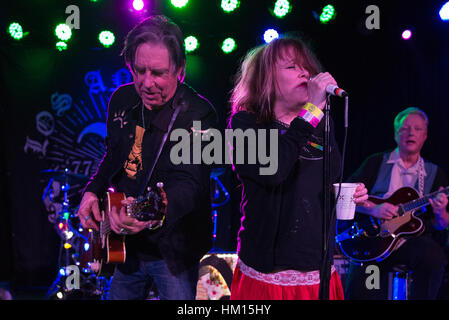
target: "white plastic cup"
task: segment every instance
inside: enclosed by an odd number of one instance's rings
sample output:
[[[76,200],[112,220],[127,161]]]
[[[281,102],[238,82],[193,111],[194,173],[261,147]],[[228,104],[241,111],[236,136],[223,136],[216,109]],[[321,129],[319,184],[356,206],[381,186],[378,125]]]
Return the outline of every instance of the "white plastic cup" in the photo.
[[[341,191],[338,199],[336,198],[337,203],[336,206],[336,211],[337,219],[342,220],[350,220],[354,219],[356,205],[353,199],[353,196],[358,185],[357,183],[341,183]],[[339,183],[335,183],[334,186],[335,197],[337,197],[339,189]]]

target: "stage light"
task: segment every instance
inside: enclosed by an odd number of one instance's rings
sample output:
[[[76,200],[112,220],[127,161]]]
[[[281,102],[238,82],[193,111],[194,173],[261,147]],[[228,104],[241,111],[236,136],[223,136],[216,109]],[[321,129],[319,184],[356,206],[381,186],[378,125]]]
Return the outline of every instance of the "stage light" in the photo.
[[[273,29],[269,29],[267,30],[266,30],[263,36],[263,38],[266,43],[268,43],[275,39],[279,37],[279,35],[277,31]]]
[[[24,35],[22,26],[18,23],[16,22],[14,22],[10,24],[8,28],[8,31],[10,35],[13,39],[18,40],[22,39]]]
[[[67,45],[64,41],[60,41],[56,43],[56,46],[57,50],[61,51],[66,50],[67,50]]]
[[[109,31],[101,31],[98,37],[99,40],[102,45],[107,48],[112,45],[115,41],[115,37],[113,33]]]
[[[326,5],[323,9],[321,14],[320,17],[320,22],[324,24],[328,23],[329,22],[335,18],[336,14],[336,12],[334,6],[330,5]]]
[[[186,51],[188,52],[192,52],[196,50],[199,46],[199,43],[196,37],[192,36],[189,36],[185,38],[184,42]]]
[[[232,38],[228,38],[224,40],[222,44],[222,51],[226,54],[231,52],[235,50],[236,48],[236,44],[234,39]]]
[[[55,34],[60,40],[65,41],[66,41],[71,38],[72,32],[71,33],[71,28],[66,24],[59,24],[55,29]]]
[[[402,37],[405,40],[409,40],[412,36],[412,32],[409,30],[405,30],[404,32],[403,30]]]
[[[277,0],[275,4],[275,6],[273,12],[277,18],[282,18],[286,15],[291,11],[291,6],[288,0]]]
[[[175,7],[178,8],[182,8],[187,4],[188,0],[171,0],[171,4]]]
[[[439,17],[440,15],[441,20],[446,21],[448,21],[449,19],[449,2],[446,2],[441,8],[439,12]]]
[[[240,3],[240,1],[238,0],[222,0],[221,4],[221,8],[227,13],[231,12],[235,10],[239,7]]]
[[[72,238],[74,234],[73,233],[72,231],[64,231],[65,238],[68,240]]]
[[[144,7],[144,2],[141,0],[134,0],[133,3],[133,8],[138,11],[141,11]]]

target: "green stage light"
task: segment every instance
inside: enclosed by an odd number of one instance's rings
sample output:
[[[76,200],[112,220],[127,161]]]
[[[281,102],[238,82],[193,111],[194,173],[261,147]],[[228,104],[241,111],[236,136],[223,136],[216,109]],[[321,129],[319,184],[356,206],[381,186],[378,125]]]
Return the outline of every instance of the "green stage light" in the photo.
[[[282,18],[286,15],[291,11],[291,6],[288,0],[277,0],[275,4],[275,8],[274,8],[273,12],[278,18]]]
[[[185,7],[188,2],[188,0],[171,0],[171,4],[175,7],[177,8],[181,8]]]
[[[196,37],[192,36],[187,36],[184,41],[186,52],[192,52],[196,50],[199,46],[199,43]]]
[[[63,41],[68,41],[66,40],[70,39],[72,34],[71,29],[67,24],[59,24],[55,29],[55,33],[58,38]]]
[[[62,51],[67,49],[67,45],[64,41],[60,41],[56,43],[56,46],[57,50]]]
[[[232,38],[228,38],[224,40],[221,48],[224,53],[227,54],[235,50],[236,48],[236,43],[234,39]]]
[[[99,40],[102,45],[107,48],[113,44],[115,40],[115,37],[113,33],[109,31],[106,30],[101,32],[98,37]]]
[[[16,22],[14,22],[10,24],[8,28],[8,31],[10,35],[13,39],[18,40],[22,39],[24,35],[22,26],[18,23]]]
[[[221,8],[227,13],[229,13],[233,11],[239,7],[240,3],[240,1],[238,0],[222,0],[221,4]]]
[[[336,14],[336,12],[334,6],[330,5],[326,5],[323,9],[321,14],[320,17],[320,22],[324,24],[328,23],[329,22],[335,18]]]

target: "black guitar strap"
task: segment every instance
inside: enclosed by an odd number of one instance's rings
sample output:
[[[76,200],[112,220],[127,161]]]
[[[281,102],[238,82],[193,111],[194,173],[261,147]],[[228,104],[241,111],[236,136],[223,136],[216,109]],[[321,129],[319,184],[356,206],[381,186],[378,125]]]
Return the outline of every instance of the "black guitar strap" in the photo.
[[[169,134],[178,115],[181,109],[186,109],[186,103],[184,98],[183,100],[183,92],[184,91],[180,90],[181,93],[175,97],[173,103],[175,106],[175,110],[172,116],[166,132],[163,137],[155,159],[151,168],[148,173],[144,183],[141,188],[139,193],[139,197],[143,195],[149,183],[154,170],[160,156]]]

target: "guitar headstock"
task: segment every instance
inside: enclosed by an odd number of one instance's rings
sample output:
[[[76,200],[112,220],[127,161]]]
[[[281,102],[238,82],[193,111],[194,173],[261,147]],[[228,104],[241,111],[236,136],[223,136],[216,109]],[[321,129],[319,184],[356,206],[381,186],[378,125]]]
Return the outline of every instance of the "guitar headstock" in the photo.
[[[165,216],[167,208],[167,199],[166,194],[163,188],[163,182],[158,182],[155,190],[150,189],[146,197],[140,197],[132,202],[127,208],[127,212],[135,218],[140,221],[159,220],[163,220]]]

